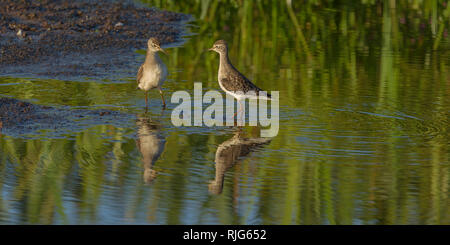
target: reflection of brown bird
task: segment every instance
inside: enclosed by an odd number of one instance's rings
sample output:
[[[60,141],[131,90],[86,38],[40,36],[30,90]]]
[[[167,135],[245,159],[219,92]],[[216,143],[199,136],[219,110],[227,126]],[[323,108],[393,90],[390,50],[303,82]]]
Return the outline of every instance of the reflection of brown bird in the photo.
[[[222,193],[223,188],[224,176],[227,170],[236,164],[240,157],[243,157],[247,155],[251,152],[264,145],[264,144],[268,144],[271,140],[271,138],[243,138],[239,130],[231,139],[227,140],[218,146],[216,153],[215,162],[216,166],[216,171],[215,180],[211,181],[209,185],[209,191],[214,194],[218,194]]]
[[[156,176],[156,171],[152,169],[153,166],[160,156],[164,150],[165,144],[165,139],[161,133],[161,127],[158,123],[153,122],[148,118],[138,117],[136,124],[137,124],[138,128],[138,138],[136,141],[137,146],[143,157],[144,174],[143,176],[145,183],[151,183]]]

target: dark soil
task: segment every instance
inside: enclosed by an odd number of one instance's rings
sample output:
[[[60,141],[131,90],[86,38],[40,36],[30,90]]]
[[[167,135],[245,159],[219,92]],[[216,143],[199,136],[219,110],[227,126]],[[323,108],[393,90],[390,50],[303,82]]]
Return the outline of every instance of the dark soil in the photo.
[[[73,1],[43,0],[39,1],[23,0],[0,0],[0,70],[4,74],[12,75],[17,74],[24,74],[36,76],[55,77],[99,76],[121,69],[129,70],[134,67],[127,63],[136,59],[135,49],[145,49],[148,38],[157,37],[164,44],[180,41],[185,27],[183,22],[191,17],[184,14],[136,6],[130,3],[126,3],[100,0],[94,2],[77,0]],[[133,70],[130,74],[137,72]]]
[[[136,117],[135,116],[119,112],[102,109],[98,110],[87,110],[60,108],[51,107],[38,105],[10,98],[3,98],[0,98],[0,133],[16,137],[30,137],[37,136],[44,131],[46,137],[58,137],[85,129],[93,125],[106,124],[114,125],[120,127]]]

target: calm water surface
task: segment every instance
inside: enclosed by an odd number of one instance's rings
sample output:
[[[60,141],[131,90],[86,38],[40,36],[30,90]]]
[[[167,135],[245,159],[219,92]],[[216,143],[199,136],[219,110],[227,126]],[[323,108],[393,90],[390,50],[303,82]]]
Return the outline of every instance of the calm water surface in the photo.
[[[151,92],[151,109],[145,114],[143,92],[135,90],[134,77],[145,50],[137,50],[136,69],[112,79],[82,78],[70,81],[27,77],[0,76],[0,95],[49,106],[90,109],[104,108],[119,111],[128,115],[121,126],[97,125],[56,135],[51,130],[25,135],[0,135],[0,224],[450,224],[449,195],[450,173],[450,77],[449,8],[446,1],[438,1],[432,6],[392,5],[392,1],[380,1],[374,4],[341,5],[333,4],[294,4],[291,9],[284,1],[264,2],[243,1],[242,5],[234,1],[206,4],[207,1],[167,3],[156,1],[142,1],[146,5],[192,14],[195,20],[188,25],[189,33],[184,44],[169,49],[169,55],[161,55],[169,68],[170,76],[164,87],[167,102],[174,91],[187,90],[192,94],[194,82],[201,82],[204,90],[220,90],[217,81],[218,54],[205,51],[217,39],[229,40],[231,61],[257,85],[267,90],[280,92],[280,130],[278,135],[270,139],[259,137],[259,127],[174,127],[170,119],[173,103],[163,112],[158,92]]]

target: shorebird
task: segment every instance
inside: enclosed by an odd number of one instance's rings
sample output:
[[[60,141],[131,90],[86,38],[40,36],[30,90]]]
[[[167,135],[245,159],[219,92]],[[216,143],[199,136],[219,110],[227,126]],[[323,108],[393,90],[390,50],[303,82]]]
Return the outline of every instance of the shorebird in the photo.
[[[239,110],[235,113],[233,117],[240,111],[242,111],[242,107],[241,100],[248,98],[257,98],[271,100],[270,94],[264,93],[259,92],[264,91],[255,85],[235,68],[232,64],[228,56],[228,46],[225,40],[218,40],[212,45],[214,46],[208,50],[218,52],[220,56],[220,61],[218,73],[218,79],[219,85],[223,91],[231,95],[236,98],[239,103]]]
[[[145,61],[140,67],[137,74],[137,78],[138,88],[145,91],[145,96],[146,108],[148,108],[148,91],[151,89],[158,88],[163,102],[163,107],[166,106],[161,87],[167,76],[167,67],[160,58],[158,54],[158,50],[166,54],[167,54],[160,46],[160,42],[155,38],[151,37],[147,43],[148,46]]]

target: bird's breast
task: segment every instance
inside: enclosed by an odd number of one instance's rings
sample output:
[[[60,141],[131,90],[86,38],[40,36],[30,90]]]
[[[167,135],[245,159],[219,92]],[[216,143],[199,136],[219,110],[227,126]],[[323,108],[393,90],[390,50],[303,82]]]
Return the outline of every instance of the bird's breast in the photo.
[[[144,90],[148,90],[162,85],[167,76],[167,68],[163,63],[150,67],[144,67],[144,70],[142,79],[140,80],[139,87]]]

